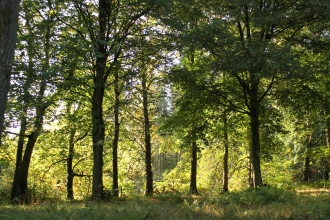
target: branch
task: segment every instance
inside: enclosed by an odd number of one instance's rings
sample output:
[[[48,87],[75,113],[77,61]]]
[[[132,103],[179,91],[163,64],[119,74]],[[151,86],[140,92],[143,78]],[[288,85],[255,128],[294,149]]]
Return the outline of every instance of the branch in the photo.
[[[73,176],[76,177],[93,177],[93,175],[83,174],[73,173]]]
[[[46,173],[50,170],[53,165],[60,163],[64,161],[67,161],[67,159],[63,159],[52,163],[44,173],[42,179],[44,178]]]
[[[247,92],[250,93],[251,93],[251,90],[247,84],[238,74],[234,74],[235,77],[238,81],[242,88],[244,95],[245,104],[250,111],[250,107],[247,96]]]
[[[28,138],[32,135],[30,134],[28,135],[15,133],[13,132],[3,130],[3,133],[11,134],[22,137],[26,137]]]
[[[75,165],[73,166],[72,170],[74,170],[77,165],[81,162],[87,159],[85,158],[81,158],[81,159],[77,161]]]
[[[267,89],[266,90],[259,99],[259,102],[261,102],[265,97],[273,86],[275,81],[275,72],[272,77],[271,83],[269,84]]]
[[[230,108],[230,107],[235,109],[237,112],[241,112],[242,113],[250,115],[249,114],[251,113],[233,103],[232,101],[228,99],[225,95],[221,94],[221,92],[216,92],[218,91],[211,90],[205,87],[204,90],[209,92],[217,96],[219,96],[224,100],[230,104],[228,105],[227,105],[223,103],[220,103],[223,105]]]
[[[87,131],[80,137],[79,137],[73,141],[73,145],[74,144],[79,141],[83,139],[87,136],[89,132]]]

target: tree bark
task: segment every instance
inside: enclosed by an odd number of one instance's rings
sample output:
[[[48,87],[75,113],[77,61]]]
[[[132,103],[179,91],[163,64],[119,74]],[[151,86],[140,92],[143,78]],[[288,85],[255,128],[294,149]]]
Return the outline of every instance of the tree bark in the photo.
[[[325,124],[326,140],[326,144],[329,149],[330,147],[330,116],[327,110],[325,110]],[[325,180],[327,181],[329,180],[330,164],[330,155],[325,162],[324,173],[323,175]]]
[[[42,104],[43,103],[39,102],[38,101],[37,111],[33,128],[33,132],[29,135],[28,141],[26,145],[22,163],[20,175],[18,183],[18,189],[15,198],[19,198],[21,203],[28,203],[30,202],[28,196],[28,174],[33,150],[40,132],[42,128],[43,123],[43,119],[47,107]],[[41,86],[38,99],[41,101],[44,95],[46,85],[41,85]]]
[[[119,195],[118,175],[118,151],[119,133],[119,129],[120,125],[119,120],[119,106],[120,102],[119,98],[120,98],[119,84],[118,80],[119,80],[118,76],[118,72],[116,71],[115,75],[114,90],[115,96],[114,115],[114,130],[113,149],[113,153],[112,151],[113,157],[113,183],[112,190],[113,196],[118,197]]]
[[[68,200],[72,200],[74,199],[73,184],[74,175],[73,166],[74,148],[75,142],[74,144],[74,139],[76,131],[75,129],[72,129],[70,133],[69,144],[69,148],[67,162],[67,198]]]
[[[195,136],[197,135],[193,134],[194,137],[192,138],[194,139],[191,144],[191,164],[190,181],[190,193],[193,194],[198,194],[197,185],[197,153],[198,149],[197,144],[195,138]],[[193,132],[195,132],[194,130]]]
[[[14,200],[16,199],[14,198],[18,198],[19,194],[18,188],[18,184],[21,173],[22,165],[23,150],[24,146],[24,142],[26,135],[25,135],[27,128],[27,115],[28,111],[29,93],[28,88],[30,88],[31,82],[30,80],[26,80],[23,87],[24,88],[23,103],[21,118],[19,138],[18,143],[16,155],[16,163],[14,177],[12,187],[11,196],[11,200],[14,202],[19,202]],[[29,70],[28,72],[27,70],[28,77],[33,75],[30,71],[31,70],[33,69],[33,63],[32,58],[33,57],[29,56]],[[29,54],[32,54],[30,47],[27,49]]]
[[[229,154],[228,150],[229,146],[228,138],[227,121],[227,113],[225,110],[223,113],[224,132],[224,149],[223,166],[223,183],[222,190],[224,191],[228,191],[228,158]]]
[[[92,199],[97,200],[101,200],[103,196],[103,147],[104,143],[105,131],[103,115],[103,102],[105,86],[106,77],[105,68],[108,55],[106,49],[107,51],[107,45],[103,42],[107,41],[106,35],[107,19],[107,13],[109,5],[107,0],[99,0],[99,16],[98,20],[99,26],[98,38],[96,51],[96,71],[94,77],[94,84],[92,110],[92,117],[93,127],[92,131],[93,147],[93,172],[92,195]]]
[[[146,190],[145,194],[148,196],[152,196],[153,194],[153,181],[152,164],[152,160],[151,155],[152,157],[151,145],[150,124],[149,118],[148,101],[148,91],[145,73],[142,77],[142,90],[143,106],[144,124],[145,154],[146,175]]]
[[[5,111],[7,102],[7,97],[10,87],[11,72],[13,63],[14,56],[14,52],[16,47],[16,43],[18,26],[18,22],[19,8],[20,0],[1,0],[0,3],[0,145],[3,128]]]
[[[304,165],[303,178],[303,182],[307,183],[310,182],[310,158],[307,154],[304,160]],[[310,149],[306,149],[308,155],[309,150]]]
[[[104,126],[103,113],[102,114],[103,109],[102,105],[103,103],[104,89],[103,84],[99,85],[96,84],[95,87],[93,97],[92,117],[93,123],[93,130],[92,134],[93,144],[93,172],[92,195],[92,199],[97,200],[101,200],[103,193],[103,156],[104,134],[105,130]]]
[[[311,162],[310,158],[310,154],[313,143],[312,145],[312,134],[309,134],[306,140],[306,155],[304,159],[304,164],[303,177],[303,181],[306,183],[310,182],[311,180],[310,161]],[[307,130],[310,131],[310,123],[308,120],[307,125]]]
[[[21,203],[29,203],[28,190],[28,176],[29,168],[34,147],[41,130],[42,130],[43,122],[46,110],[49,105],[48,103],[44,103],[44,98],[46,90],[47,84],[47,78],[42,76],[39,86],[40,87],[36,98],[36,106],[35,104],[36,111],[36,115],[34,119],[33,131],[28,136],[28,140],[25,149],[20,172],[16,175],[20,176],[18,178],[17,184],[12,186],[16,188],[14,193],[12,194],[12,198],[19,198]],[[50,24],[54,21],[48,17],[46,21],[48,25],[46,27],[44,51],[45,57],[42,63],[42,68],[41,72],[49,70],[50,66],[49,62],[50,60],[50,35],[51,31]],[[33,65],[32,58],[34,55],[30,46],[29,45],[28,49],[29,63],[29,70],[33,69]],[[33,34],[30,26],[28,26],[29,34]],[[27,96],[29,92],[25,91],[25,96]],[[29,81],[25,83],[31,83]],[[27,72],[30,73],[35,73],[33,72]]]
[[[12,187],[11,196],[11,200],[14,202],[18,202],[14,199],[19,197],[18,184],[22,167],[22,160],[24,143],[26,128],[27,130],[27,121],[26,116],[27,112],[27,108],[26,104],[24,104],[21,121],[20,128],[19,138],[18,143],[16,155],[16,162],[14,176]]]
[[[258,89],[258,82],[254,82],[251,86],[250,101],[250,119],[251,141],[251,157],[252,169],[253,187],[256,188],[262,184],[261,166],[260,159],[260,139],[259,128],[260,124],[259,119],[259,110]]]

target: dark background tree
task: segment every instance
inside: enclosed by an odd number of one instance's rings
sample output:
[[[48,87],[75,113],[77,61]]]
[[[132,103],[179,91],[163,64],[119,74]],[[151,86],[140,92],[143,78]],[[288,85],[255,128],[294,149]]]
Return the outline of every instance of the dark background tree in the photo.
[[[19,8],[20,0],[4,0],[0,2],[0,145],[1,143],[1,138],[3,129],[7,97],[10,87],[11,74],[12,68],[14,64],[14,54],[16,46],[16,42],[18,27],[18,22]]]

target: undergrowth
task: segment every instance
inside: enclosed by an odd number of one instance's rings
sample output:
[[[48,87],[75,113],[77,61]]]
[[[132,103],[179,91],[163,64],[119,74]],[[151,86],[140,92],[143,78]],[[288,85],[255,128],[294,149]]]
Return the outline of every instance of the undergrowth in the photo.
[[[308,195],[276,188],[260,188],[256,190],[247,190],[238,192],[210,193],[206,193],[200,196],[192,196],[188,194],[183,194],[157,195],[153,197],[145,197],[141,196],[112,199],[106,202],[78,201],[56,201],[25,205],[12,205],[8,203],[0,205],[0,219],[40,219],[51,220],[55,219],[59,220],[64,219],[305,219],[330,219],[330,198],[327,194]]]

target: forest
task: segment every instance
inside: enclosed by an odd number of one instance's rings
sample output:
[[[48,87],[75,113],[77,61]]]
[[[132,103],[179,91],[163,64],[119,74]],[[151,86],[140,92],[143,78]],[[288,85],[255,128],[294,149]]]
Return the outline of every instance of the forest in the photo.
[[[99,212],[92,204],[110,204],[114,213],[121,213],[120,202],[136,210],[131,217],[115,216],[108,219],[167,219],[165,215],[171,208],[180,206],[176,219],[329,219],[330,213],[326,207],[330,202],[328,197],[330,162],[330,1],[323,0],[122,0],[1,0],[0,9],[0,204],[14,204],[7,209],[0,206],[0,211],[16,210],[15,205],[43,204],[43,210],[64,210],[66,205],[60,207],[54,204],[83,204],[88,213]],[[108,210],[98,216],[72,213],[68,210],[62,212],[77,218],[92,219],[107,219]],[[281,202],[283,211],[274,216],[272,208]],[[4,211],[0,218],[17,219]],[[308,208],[299,214],[299,207]],[[306,205],[318,203],[318,208]],[[285,209],[290,200],[293,205]],[[69,219],[63,216],[56,219]]]

